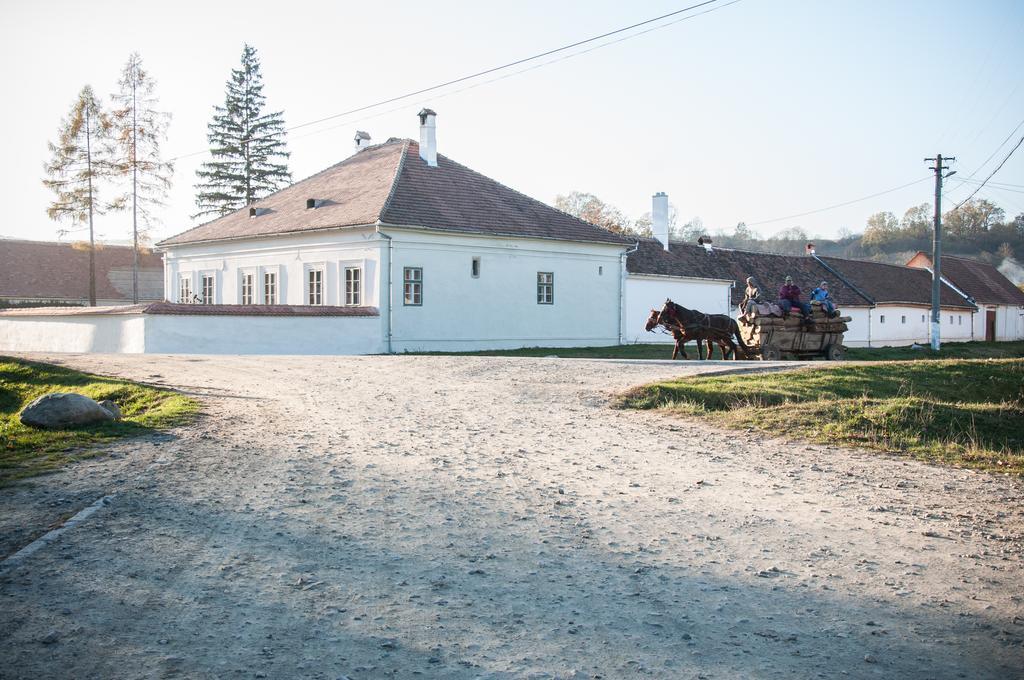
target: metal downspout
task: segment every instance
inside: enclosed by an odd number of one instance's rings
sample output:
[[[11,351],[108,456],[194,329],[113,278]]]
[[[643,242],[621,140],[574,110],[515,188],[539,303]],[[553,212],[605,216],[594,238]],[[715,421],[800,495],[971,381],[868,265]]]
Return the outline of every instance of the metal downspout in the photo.
[[[375,226],[375,230],[377,234],[388,241],[387,291],[388,307],[386,322],[386,349],[388,354],[393,354],[392,341],[393,313],[393,240],[391,236],[381,231],[379,220]]]
[[[625,328],[626,320],[625,297],[625,285],[628,274],[627,265],[628,255],[638,250],[640,245],[638,240],[632,248],[627,250],[620,254],[620,262],[619,319],[619,345],[625,344]]]

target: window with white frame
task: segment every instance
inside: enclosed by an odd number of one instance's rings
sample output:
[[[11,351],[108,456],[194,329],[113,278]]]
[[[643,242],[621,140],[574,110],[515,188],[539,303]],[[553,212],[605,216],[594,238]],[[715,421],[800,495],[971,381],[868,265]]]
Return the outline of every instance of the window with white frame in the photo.
[[[553,272],[537,272],[537,304],[553,304]]]
[[[923,324],[926,320],[926,315],[921,315],[921,321]]]
[[[885,315],[881,315],[880,318],[880,323],[884,324],[885,322]]]
[[[214,274],[209,273],[201,275],[200,303],[208,305],[215,303],[215,281]]]
[[[418,306],[422,305],[423,286],[423,275],[422,268],[418,267],[405,267],[403,275],[404,289],[404,305],[411,306]]]
[[[902,324],[906,324],[907,320],[907,316],[903,315],[901,317],[901,322]]]
[[[240,276],[240,304],[245,305],[252,305],[256,303],[255,296],[255,274],[252,272],[242,272]]]
[[[950,315],[949,320],[950,324],[952,325],[954,320],[952,315]]]
[[[345,267],[345,305],[350,306],[357,306],[361,305],[361,267]]]
[[[324,269],[321,267],[310,268],[307,272],[307,303],[310,305],[321,305],[325,302],[323,301],[324,277]]]
[[[958,325],[962,325],[962,315],[958,315],[957,320],[958,318]]]
[[[192,299],[191,274],[184,274],[179,277],[179,292],[178,301],[181,303],[190,303]]]
[[[271,305],[277,304],[278,296],[278,278],[276,272],[264,272],[263,281],[264,294],[263,297],[264,304]]]
[[[481,257],[473,257],[471,264],[471,276],[474,278],[479,278],[481,269]]]

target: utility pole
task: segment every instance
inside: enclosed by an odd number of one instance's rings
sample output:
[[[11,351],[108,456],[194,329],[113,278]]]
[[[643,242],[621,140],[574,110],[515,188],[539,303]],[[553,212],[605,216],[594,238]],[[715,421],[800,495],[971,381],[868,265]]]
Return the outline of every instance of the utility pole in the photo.
[[[138,242],[137,213],[137,172],[138,168],[137,159],[137,106],[136,93],[137,77],[133,72],[132,81],[132,133],[131,152],[132,174],[132,202],[133,224],[133,265],[132,270],[133,292],[133,304],[138,304],[139,299],[138,284],[138,257],[139,253]]]
[[[85,112],[86,134],[86,153],[89,208],[88,212],[89,226],[89,306],[96,306],[95,248],[93,221],[93,197],[92,174],[91,139],[93,132],[91,125],[90,105],[84,107]]]
[[[940,154],[933,158],[926,158],[925,161],[935,163],[930,168],[935,172],[935,203],[933,245],[932,254],[932,296],[930,345],[932,350],[937,352],[940,348],[940,332],[941,310],[940,306],[941,286],[941,202],[942,180],[955,173],[955,171],[944,175],[943,171],[949,169],[949,166],[943,165],[943,161],[956,161],[955,157],[944,157]]]

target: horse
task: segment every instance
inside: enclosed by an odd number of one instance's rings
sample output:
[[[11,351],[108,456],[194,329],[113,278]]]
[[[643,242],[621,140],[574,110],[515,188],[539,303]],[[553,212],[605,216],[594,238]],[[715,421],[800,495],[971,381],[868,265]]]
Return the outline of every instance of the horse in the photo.
[[[657,313],[657,323],[668,329],[679,329],[684,336],[698,340],[698,357],[701,353],[699,340],[703,339],[710,341],[717,343],[722,349],[724,359],[737,358],[739,349],[745,357],[749,355],[749,349],[743,342],[737,322],[726,314],[710,315],[683,307],[667,299],[661,311]],[[654,309],[648,323],[655,318]]]
[[[698,338],[687,334],[685,329],[675,326],[666,326],[666,329],[670,331],[675,341],[675,345],[672,355],[672,360],[676,359],[679,353],[682,353],[683,359],[689,359],[685,349],[685,344],[691,340],[697,340],[698,357],[703,360],[702,347],[702,342],[706,342],[707,346],[707,355],[710,359],[713,350],[712,346],[713,340],[710,338]],[[659,325],[659,310],[652,309],[651,314],[645,325],[645,330],[649,332]],[[721,344],[723,355],[725,355],[725,345]]]

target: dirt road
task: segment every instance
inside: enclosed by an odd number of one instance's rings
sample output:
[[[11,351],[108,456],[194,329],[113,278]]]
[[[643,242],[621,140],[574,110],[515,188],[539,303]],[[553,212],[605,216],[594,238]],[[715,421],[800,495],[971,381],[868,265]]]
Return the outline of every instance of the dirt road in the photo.
[[[0,572],[0,678],[222,677],[227,678],[752,678],[787,677],[1012,678],[1024,669],[1024,484],[1007,477],[938,468],[867,453],[724,433],[698,423],[608,408],[609,395],[630,385],[712,366],[463,357],[366,357],[362,358],[63,356],[61,364],[176,387],[202,397],[206,413],[195,425],[162,437],[116,445],[111,456],[89,460],[25,486],[0,490],[0,540],[7,555],[48,524],[109,494],[113,502],[20,564]]]

